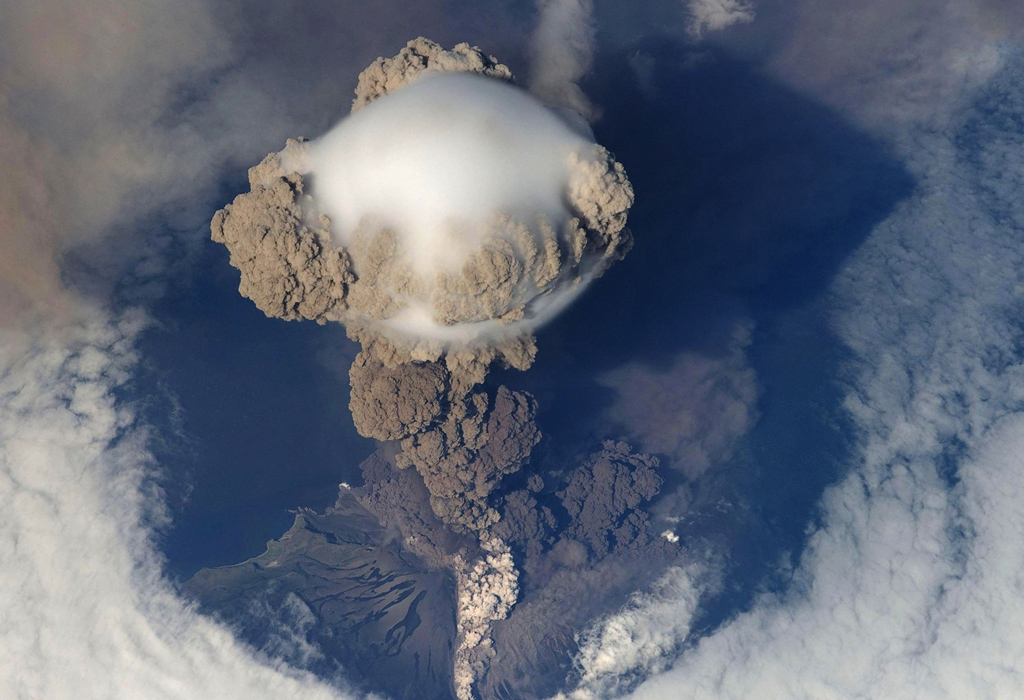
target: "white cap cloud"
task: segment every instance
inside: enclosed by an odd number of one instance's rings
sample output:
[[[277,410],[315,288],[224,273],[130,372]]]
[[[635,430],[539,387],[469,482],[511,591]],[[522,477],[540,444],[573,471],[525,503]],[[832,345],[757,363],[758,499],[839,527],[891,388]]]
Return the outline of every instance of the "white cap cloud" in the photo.
[[[446,73],[424,78],[353,114],[309,146],[310,191],[332,220],[332,231],[343,246],[353,246],[358,228],[368,220],[376,227],[391,227],[407,249],[417,272],[456,271],[482,242],[490,219],[496,211],[519,217],[540,214],[560,224],[572,217],[567,201],[570,154],[586,148],[590,142],[571,130],[568,125],[521,90],[504,82],[464,73]]]
[[[329,216],[335,242],[350,251],[356,276],[365,272],[359,253],[382,228],[394,232],[403,258],[409,263],[421,287],[432,288],[439,273],[457,276],[469,258],[497,235],[516,246],[517,226],[501,223],[495,227],[496,215],[527,226],[538,247],[545,244],[543,227],[561,231],[577,216],[569,203],[573,160],[594,158],[593,142],[520,89],[505,82],[466,73],[444,73],[426,77],[357,111],[308,147],[309,191],[319,209]],[[492,320],[447,324],[437,323],[431,302],[405,295],[404,308],[382,322],[403,335],[452,342],[487,335],[519,334],[542,324],[566,306],[592,277],[590,273],[555,284],[549,294],[543,294],[534,280],[521,279],[514,296],[528,308],[525,318],[507,323]]]

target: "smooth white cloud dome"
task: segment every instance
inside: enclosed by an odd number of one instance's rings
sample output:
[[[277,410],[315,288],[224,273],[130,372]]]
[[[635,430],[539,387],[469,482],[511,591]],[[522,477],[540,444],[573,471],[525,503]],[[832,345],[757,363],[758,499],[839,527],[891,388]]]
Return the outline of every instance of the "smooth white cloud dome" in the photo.
[[[393,229],[410,255],[415,269],[423,274],[439,269],[453,270],[479,245],[487,219],[497,212],[530,216],[541,212],[557,223],[571,216],[565,200],[569,155],[590,143],[523,90],[501,81],[465,73],[443,73],[423,78],[381,98],[347,118],[309,147],[312,189],[319,204],[331,218],[333,231],[340,245],[350,246],[353,232],[361,223]]]

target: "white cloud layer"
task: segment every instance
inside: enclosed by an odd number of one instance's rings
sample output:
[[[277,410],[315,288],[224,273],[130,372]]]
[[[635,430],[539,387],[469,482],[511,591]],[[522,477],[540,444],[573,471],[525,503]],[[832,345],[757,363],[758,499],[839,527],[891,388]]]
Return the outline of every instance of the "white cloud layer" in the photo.
[[[661,672],[671,663],[672,655],[685,642],[702,597],[707,591],[710,580],[702,564],[693,564],[685,567],[673,566],[648,591],[635,593],[621,610],[603,619],[584,632],[580,640],[580,648],[576,661],[580,674],[579,686],[568,696],[570,700],[589,700],[608,696],[649,674]]]
[[[132,344],[143,326],[141,315],[129,313],[113,320],[97,312],[80,324],[35,331],[33,338],[11,332],[0,339],[0,555],[0,658],[0,696],[14,700],[140,700],[338,698],[341,694],[310,677],[261,661],[226,629],[190,609],[163,578],[151,538],[151,523],[162,521],[159,494],[153,487],[155,463],[146,448],[146,428],[116,395],[130,379],[137,361]]]
[[[834,700],[857,698],[1018,698],[1024,695],[1024,363],[1021,326],[1024,303],[1024,203],[1024,140],[1015,126],[1024,115],[1021,61],[1012,57],[972,93],[977,105],[947,114],[940,130],[929,117],[926,128],[905,128],[896,145],[919,183],[916,193],[879,225],[836,280],[830,297],[837,336],[852,353],[851,383],[844,407],[856,426],[857,445],[848,475],[823,495],[820,520],[785,593],[762,595],[751,608],[688,648],[669,671],[642,682],[629,697],[639,700],[771,698]],[[936,113],[950,104],[946,92],[933,94]],[[693,605],[688,594],[678,604],[684,613]],[[904,116],[901,100],[888,104]]]

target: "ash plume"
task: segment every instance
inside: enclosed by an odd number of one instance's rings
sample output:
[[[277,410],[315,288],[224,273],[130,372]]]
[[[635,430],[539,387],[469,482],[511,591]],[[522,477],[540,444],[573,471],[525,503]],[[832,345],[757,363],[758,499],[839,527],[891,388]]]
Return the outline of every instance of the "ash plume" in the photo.
[[[363,345],[350,368],[351,410],[358,433],[388,444],[389,462],[399,469],[416,469],[428,493],[431,513],[457,537],[471,536],[477,545],[452,552],[422,514],[395,519],[425,557],[455,572],[457,581],[457,631],[453,676],[458,698],[469,699],[492,658],[491,623],[507,617],[519,594],[518,574],[510,547],[494,528],[502,516],[490,501],[501,480],[523,468],[540,439],[533,396],[507,388],[483,385],[491,365],[527,370],[537,353],[532,331],[571,303],[586,285],[628,252],[633,239],[624,224],[634,193],[622,167],[610,153],[516,86],[510,69],[478,49],[462,43],[450,51],[419,37],[392,58],[378,58],[359,77],[351,115],[318,140],[293,139],[249,171],[250,190],[213,216],[212,239],[225,245],[241,277],[239,291],[271,318],[343,323],[349,336]],[[361,493],[367,507],[388,515],[398,481],[378,476]]]
[[[513,77],[510,69],[479,49],[462,42],[448,52],[439,45],[421,36],[411,41],[394,57],[389,58],[379,57],[359,75],[352,106],[354,112],[380,97],[403,86],[413,82],[427,72],[460,72],[473,73],[510,82]]]
[[[562,690],[578,653],[594,618],[626,603],[632,591],[650,585],[661,572],[685,556],[680,542],[653,536],[644,508],[658,495],[663,480],[657,475],[658,459],[633,451],[626,443],[607,441],[600,449],[582,458],[579,466],[564,473],[553,473],[544,478],[534,474],[523,488],[505,494],[499,501],[502,518],[490,531],[509,543],[519,557],[519,601],[505,618],[492,624],[494,657],[476,685],[481,698],[549,698]]]
[[[530,81],[531,91],[553,106],[571,110],[587,121],[593,121],[600,113],[579,86],[579,82],[592,66],[596,42],[592,0],[538,0],[539,21],[531,41],[532,63]]]
[[[447,53],[425,40],[416,40],[394,59],[377,61],[360,80],[355,113],[318,141],[294,140],[250,171],[250,189],[213,218],[213,239],[226,245],[242,275],[240,291],[269,316],[343,322],[357,338],[382,336],[417,360],[436,359],[449,349],[467,346],[476,350],[525,337],[572,301],[582,288],[628,251],[632,240],[624,222],[634,195],[623,169],[606,150],[573,131],[565,122],[510,83],[507,69],[467,48]]]
[[[587,545],[596,556],[605,556],[616,548],[644,542],[647,526],[646,515],[636,509],[640,504],[650,500],[659,492],[662,482],[656,471],[658,459],[642,454],[634,455],[625,443],[607,442],[603,451],[595,455],[572,474],[564,490],[559,493],[562,504],[573,520],[566,534]]]

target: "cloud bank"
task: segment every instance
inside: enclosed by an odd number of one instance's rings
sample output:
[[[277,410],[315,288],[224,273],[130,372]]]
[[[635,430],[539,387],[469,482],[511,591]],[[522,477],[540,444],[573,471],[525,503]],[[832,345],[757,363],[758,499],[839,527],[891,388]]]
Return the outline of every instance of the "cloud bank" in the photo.
[[[1021,651],[1024,516],[1020,508],[1024,390],[1020,336],[1022,232],[1020,135],[1014,126],[1024,112],[1020,55],[981,42],[950,71],[939,36],[956,36],[958,47],[971,35],[949,24],[918,36],[907,69],[845,87],[876,96],[850,109],[868,123],[884,110],[893,120],[880,126],[919,181],[915,193],[880,224],[840,273],[824,303],[844,348],[849,354],[844,411],[854,424],[856,441],[847,474],[822,496],[820,522],[812,526],[805,551],[783,590],[760,595],[751,608],[703,636],[690,637],[671,669],[637,684],[624,673],[625,688],[603,695],[652,700],[663,698],[902,698],[1017,697],[1024,686]],[[613,640],[578,658],[587,674],[615,664],[628,665],[634,653],[631,645]],[[687,636],[693,597],[687,593],[678,597],[677,639]],[[877,38],[883,43],[907,30],[901,25]],[[842,56],[821,66],[829,71],[843,66]],[[910,83],[939,89],[901,92]],[[965,94],[963,68],[972,76]],[[898,3],[891,12],[912,12]],[[671,655],[675,641],[661,648]]]
[[[0,675],[4,696],[20,700],[35,698],[276,698],[287,697],[330,698],[349,697],[308,676],[261,659],[235,639],[231,631],[193,612],[163,578],[150,534],[153,523],[165,518],[153,493],[155,465],[146,448],[148,434],[130,408],[117,402],[117,393],[129,382],[138,359],[132,347],[146,320],[136,312],[110,318],[98,312],[76,325],[36,330],[32,337],[9,332],[0,345],[4,370],[0,380],[0,501],[4,515],[0,527],[0,553],[5,563],[0,576],[0,598],[6,602],[0,613],[0,647],[5,659]]]

